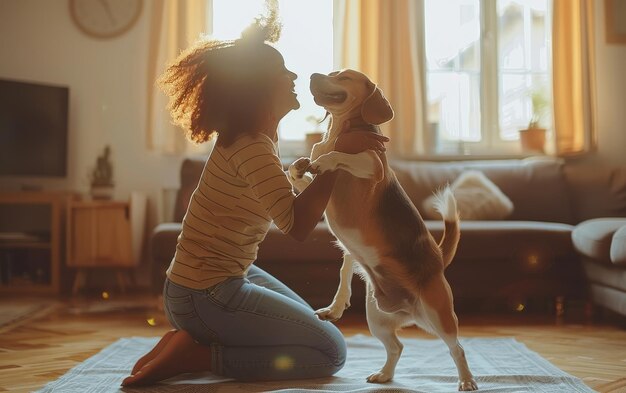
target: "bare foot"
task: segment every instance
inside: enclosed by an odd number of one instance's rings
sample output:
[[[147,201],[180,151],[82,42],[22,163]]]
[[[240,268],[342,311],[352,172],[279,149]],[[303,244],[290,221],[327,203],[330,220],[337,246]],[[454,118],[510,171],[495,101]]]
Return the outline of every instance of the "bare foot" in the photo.
[[[187,373],[205,371],[210,371],[211,352],[209,347],[196,343],[188,333],[179,329],[173,333],[162,349],[153,359],[149,361],[134,374],[128,377],[122,382],[122,386],[136,386],[152,384],[172,377],[180,374]]]
[[[171,330],[166,332],[160,340],[152,350],[138,360],[131,371],[131,375],[133,375],[139,370],[146,364],[157,356],[157,355],[165,346],[172,336],[177,330]]]

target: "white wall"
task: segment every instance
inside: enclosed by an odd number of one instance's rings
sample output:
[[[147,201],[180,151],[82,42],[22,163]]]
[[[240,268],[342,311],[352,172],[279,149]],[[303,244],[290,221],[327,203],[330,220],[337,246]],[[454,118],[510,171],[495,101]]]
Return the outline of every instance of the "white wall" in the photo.
[[[103,40],[91,38],[80,32],[71,19],[67,0],[0,0],[0,77],[70,86],[69,148],[68,181],[48,180],[46,186],[53,188],[65,188],[87,193],[89,188],[88,174],[105,145],[110,144],[112,149],[117,198],[127,198],[132,189],[154,193],[162,186],[177,186],[180,158],[160,155],[148,151],[145,146],[146,79],[148,28],[150,1],[145,1],[140,19],[130,31],[120,37]],[[5,187],[14,185],[7,179],[2,179]]]
[[[106,143],[111,145],[116,199],[127,199],[133,190],[148,192],[149,200],[148,231],[157,223],[157,204],[161,190],[178,186],[181,157],[166,156],[148,151],[145,142],[147,44],[149,31],[150,1],[145,1],[140,18],[131,30],[118,38],[99,40],[85,35],[72,23],[67,0],[0,0],[0,78],[13,79],[69,86],[70,100],[68,178],[64,179],[0,179],[0,189],[18,189],[23,184],[39,184],[48,189],[68,189],[86,194],[89,190],[88,174]]]
[[[605,29],[604,0],[595,0],[596,44],[597,95],[598,99],[597,103],[598,151],[598,159],[616,165],[626,166],[626,71],[626,44],[607,44],[605,38]]]

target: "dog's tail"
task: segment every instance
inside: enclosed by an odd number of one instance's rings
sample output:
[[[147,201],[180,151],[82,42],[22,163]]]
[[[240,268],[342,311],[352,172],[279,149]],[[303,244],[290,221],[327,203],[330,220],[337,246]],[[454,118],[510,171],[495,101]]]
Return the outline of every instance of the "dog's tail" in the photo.
[[[460,220],[457,208],[456,200],[449,186],[446,186],[443,190],[439,190],[435,195],[436,199],[435,206],[436,210],[441,214],[444,221],[444,231],[439,246],[442,252],[444,268],[450,264],[456,252],[458,243],[460,238]]]

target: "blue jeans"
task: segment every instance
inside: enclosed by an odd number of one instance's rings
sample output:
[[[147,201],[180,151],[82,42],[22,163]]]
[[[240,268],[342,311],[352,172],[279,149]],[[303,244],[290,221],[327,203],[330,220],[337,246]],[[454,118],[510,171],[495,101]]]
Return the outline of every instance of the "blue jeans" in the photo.
[[[340,331],[331,322],[319,320],[309,305],[280,281],[256,266],[252,266],[246,278],[230,278],[208,289],[198,290],[185,287],[166,279],[164,289],[165,312],[171,324],[177,329],[187,331],[197,342],[211,347],[211,368],[214,373],[244,381],[278,380],[312,378],[330,376],[341,369],[346,359],[346,344]]]

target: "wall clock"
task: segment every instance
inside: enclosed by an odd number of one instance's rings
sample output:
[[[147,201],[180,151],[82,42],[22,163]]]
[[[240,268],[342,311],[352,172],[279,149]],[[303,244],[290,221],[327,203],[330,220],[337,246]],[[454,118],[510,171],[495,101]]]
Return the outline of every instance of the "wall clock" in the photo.
[[[70,13],[74,22],[81,31],[90,36],[98,38],[110,38],[118,36],[129,30],[133,26],[140,16],[143,4],[143,0],[69,0]]]

